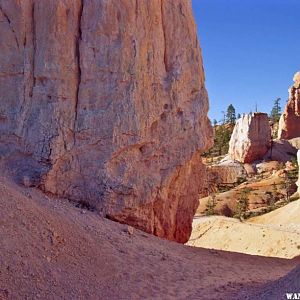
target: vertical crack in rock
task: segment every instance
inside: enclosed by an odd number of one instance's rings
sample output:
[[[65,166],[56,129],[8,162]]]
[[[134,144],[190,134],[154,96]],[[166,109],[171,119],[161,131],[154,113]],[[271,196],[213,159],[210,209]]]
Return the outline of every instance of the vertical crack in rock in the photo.
[[[16,135],[24,136],[26,129],[26,121],[28,117],[30,111],[31,105],[31,100],[33,96],[33,90],[35,83],[34,69],[35,61],[36,38],[35,25],[35,13],[34,2],[22,4],[23,14],[23,18],[24,34],[22,42],[20,46],[22,47],[23,63],[23,71],[22,69],[23,77],[23,93],[21,99],[20,107],[19,111],[20,115]]]
[[[10,19],[7,14],[6,14],[1,6],[0,5],[0,10],[2,13],[4,17],[7,21],[12,32],[14,36],[18,49],[20,48],[19,45],[19,44],[16,33],[13,27]]]
[[[161,16],[162,28],[164,44],[164,52],[163,57],[165,69],[166,72],[168,72],[168,67],[167,56],[166,33],[164,16],[163,5],[163,0],[161,0]]]
[[[78,25],[76,41],[76,51],[77,71],[77,85],[76,89],[75,108],[75,112],[73,128],[73,140],[74,146],[76,143],[76,127],[78,115],[79,94],[80,90],[81,78],[81,64],[80,47],[80,43],[82,39],[82,31],[81,27],[83,10],[84,4],[84,0],[81,0],[79,9],[78,18]]]
[[[24,105],[25,105],[26,101],[26,80],[25,82],[26,73],[25,69],[26,63],[26,53],[25,55],[27,40],[26,33],[26,29],[25,31],[25,34],[23,42],[24,59],[23,64],[23,74],[24,78],[23,85],[23,98],[22,103],[20,107],[20,113],[22,113]]]
[[[24,50],[23,57],[23,74],[24,78],[23,83],[23,97],[19,112],[22,114],[24,105],[25,105],[26,99],[26,83],[25,81],[26,73],[25,69],[26,65],[26,52],[25,54],[26,48],[27,39],[26,34],[26,30],[25,28],[25,33],[23,41],[23,52]],[[25,27],[26,29],[26,26]]]
[[[36,33],[35,14],[35,4],[33,1],[32,6],[32,12],[31,10],[32,16],[31,15],[32,21],[32,47],[33,45],[31,64],[32,68],[31,69],[31,75],[32,79],[31,84],[29,96],[32,97],[33,95],[33,90],[36,82],[35,73],[35,65],[36,47]]]
[[[138,2],[139,0],[136,0],[135,7],[135,12],[136,22],[137,24],[138,14],[139,9]]]

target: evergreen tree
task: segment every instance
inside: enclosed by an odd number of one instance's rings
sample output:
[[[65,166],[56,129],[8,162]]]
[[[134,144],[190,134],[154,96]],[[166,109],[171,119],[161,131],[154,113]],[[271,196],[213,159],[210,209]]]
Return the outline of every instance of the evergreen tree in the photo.
[[[224,126],[219,126],[221,127],[217,127],[215,131],[214,148],[217,152],[216,154],[219,155],[223,155],[227,153],[229,148],[229,142],[231,137],[232,131],[232,129],[231,128],[227,128]]]
[[[214,128],[217,124],[218,123],[216,119],[215,120],[214,118],[213,123]]]
[[[251,193],[251,189],[249,188],[243,188],[240,193],[237,202],[235,214],[235,217],[239,218],[242,221],[244,218],[245,214],[249,208],[249,194]]]
[[[239,113],[238,112],[237,119],[240,119],[241,118],[241,114]]]
[[[215,126],[214,129],[214,146],[208,150],[208,151],[203,154],[205,157],[212,157],[217,156],[224,155],[228,153],[229,145],[229,143],[233,129],[233,126],[219,125],[221,126]],[[215,124],[215,122],[212,123]]]
[[[277,98],[274,102],[274,103],[270,116],[273,120],[274,122],[278,122],[280,118],[281,112],[281,108],[280,104],[281,98]]]
[[[230,104],[227,109],[226,117],[226,121],[230,123],[230,124],[234,124],[236,120],[236,114],[234,106],[231,104]]]
[[[215,213],[215,208],[217,204],[216,196],[217,195],[213,194],[209,196],[208,201],[206,205],[206,208],[205,213],[207,216],[214,215]]]

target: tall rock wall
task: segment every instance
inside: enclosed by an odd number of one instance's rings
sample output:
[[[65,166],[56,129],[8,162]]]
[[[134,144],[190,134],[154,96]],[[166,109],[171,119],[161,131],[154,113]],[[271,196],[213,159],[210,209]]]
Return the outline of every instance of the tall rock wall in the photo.
[[[271,129],[268,118],[267,114],[263,113],[255,113],[253,114],[244,114],[237,122],[234,129],[230,140],[229,147],[229,155],[230,159],[238,161],[244,163],[250,163],[263,158],[271,146]]]
[[[293,81],[294,79],[294,84],[289,90],[289,99],[284,110],[283,114],[281,115],[279,123],[278,136],[279,139],[290,139],[300,137],[300,72],[297,72],[294,76]]]
[[[192,220],[202,188],[204,169],[199,155],[212,144],[212,130],[207,116],[208,102],[201,57],[190,0],[156,0],[146,1],[124,0],[66,0],[62,1],[48,0],[0,0],[0,132],[2,145],[9,143],[37,161],[44,168],[38,183],[45,191],[93,206],[102,214],[119,221],[127,223],[159,236],[182,242],[188,241]]]
[[[297,190],[297,191],[300,197],[300,150],[297,151],[297,155],[298,169],[299,167],[298,174],[298,179],[296,183],[297,187],[298,187]]]

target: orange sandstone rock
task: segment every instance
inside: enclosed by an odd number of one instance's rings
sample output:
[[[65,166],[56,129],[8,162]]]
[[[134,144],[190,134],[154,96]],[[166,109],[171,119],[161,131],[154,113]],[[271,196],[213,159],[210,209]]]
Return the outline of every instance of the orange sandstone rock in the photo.
[[[294,84],[289,90],[289,99],[287,103],[283,113],[280,118],[279,122],[278,137],[280,139],[292,139],[300,136],[300,72],[297,72],[294,77]]]
[[[46,191],[95,207],[101,214],[171,240],[186,242],[190,234],[192,220],[203,185],[204,168],[199,155],[212,144],[212,130],[207,116],[208,99],[205,87],[201,55],[190,0],[176,0],[130,1],[124,0],[82,0],[50,1],[46,0],[0,1],[0,66],[0,130],[2,145],[9,141],[21,151],[38,161],[41,167],[40,186]]]

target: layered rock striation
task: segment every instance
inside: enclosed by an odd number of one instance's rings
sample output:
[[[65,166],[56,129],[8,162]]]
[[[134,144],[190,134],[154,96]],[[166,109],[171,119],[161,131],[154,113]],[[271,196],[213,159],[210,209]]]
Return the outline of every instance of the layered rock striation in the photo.
[[[271,146],[271,129],[268,118],[267,114],[263,113],[256,113],[252,114],[244,114],[237,122],[234,129],[230,140],[229,147],[229,158],[243,163],[250,163],[263,158],[266,153]]]
[[[16,149],[38,162],[41,170],[38,174],[38,185],[46,191],[93,207],[103,215],[115,220],[129,224],[162,237],[185,243],[190,235],[192,220],[203,185],[204,168],[199,155],[212,144],[212,130],[207,116],[208,102],[201,57],[190,1],[182,0],[155,0],[151,1],[115,0],[110,1],[98,0],[85,1],[81,0],[51,1],[45,0],[0,1],[0,129],[2,153]]]
[[[279,122],[278,137],[280,139],[292,139],[300,136],[300,72],[297,72],[293,77],[294,82],[293,86],[289,90],[289,99],[287,103],[283,113],[280,118]]]

